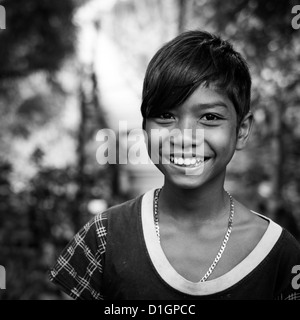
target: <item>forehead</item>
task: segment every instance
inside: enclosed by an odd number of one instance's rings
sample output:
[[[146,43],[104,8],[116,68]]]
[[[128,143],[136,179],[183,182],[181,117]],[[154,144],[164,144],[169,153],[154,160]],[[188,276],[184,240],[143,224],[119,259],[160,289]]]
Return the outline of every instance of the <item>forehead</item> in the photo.
[[[184,109],[188,108],[197,111],[202,109],[217,108],[221,108],[225,109],[229,112],[235,111],[233,104],[225,92],[213,86],[206,87],[200,86],[193,92],[179,108]]]

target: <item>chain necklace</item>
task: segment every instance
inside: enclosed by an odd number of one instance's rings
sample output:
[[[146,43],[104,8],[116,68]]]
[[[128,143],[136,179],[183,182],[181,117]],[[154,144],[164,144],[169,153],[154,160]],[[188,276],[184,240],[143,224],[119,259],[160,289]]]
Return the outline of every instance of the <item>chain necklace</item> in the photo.
[[[211,274],[215,268],[221,257],[225,249],[231,233],[232,229],[233,220],[234,212],[234,202],[232,197],[228,191],[226,191],[229,197],[230,201],[230,213],[228,221],[228,228],[221,246],[219,251],[216,256],[213,262],[206,273],[205,274],[201,279],[200,282],[205,282],[207,279]],[[160,242],[159,218],[158,215],[158,200],[161,189],[156,189],[154,195],[154,220],[156,233],[159,241]]]

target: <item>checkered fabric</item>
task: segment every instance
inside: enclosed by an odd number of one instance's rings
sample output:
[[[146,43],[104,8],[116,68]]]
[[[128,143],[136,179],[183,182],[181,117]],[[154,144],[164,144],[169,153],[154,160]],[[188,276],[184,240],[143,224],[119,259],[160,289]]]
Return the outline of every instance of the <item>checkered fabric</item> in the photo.
[[[285,296],[282,294],[275,300],[300,300],[300,293],[294,292],[292,293],[288,294],[290,295]]]
[[[73,299],[103,300],[103,295],[101,292],[101,288],[103,272],[103,260],[106,248],[107,222],[107,213],[105,212],[96,216],[90,221],[79,231],[62,252],[53,268],[49,272],[49,279],[56,284]],[[76,270],[72,267],[76,265]]]

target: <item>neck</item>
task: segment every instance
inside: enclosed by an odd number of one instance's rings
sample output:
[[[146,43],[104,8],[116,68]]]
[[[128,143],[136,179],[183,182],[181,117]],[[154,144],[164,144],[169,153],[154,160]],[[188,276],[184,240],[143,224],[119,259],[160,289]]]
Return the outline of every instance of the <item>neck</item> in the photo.
[[[215,220],[228,214],[230,201],[228,195],[223,187],[223,182],[218,188],[214,185],[202,187],[195,189],[181,189],[171,184],[165,183],[159,197],[159,207],[161,211],[177,220],[190,220],[194,222],[198,221],[202,222]]]

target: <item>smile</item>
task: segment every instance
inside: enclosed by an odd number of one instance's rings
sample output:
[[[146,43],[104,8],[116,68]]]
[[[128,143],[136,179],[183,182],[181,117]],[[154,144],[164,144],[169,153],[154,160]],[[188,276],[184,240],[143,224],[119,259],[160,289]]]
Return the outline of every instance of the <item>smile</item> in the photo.
[[[197,167],[203,164],[205,159],[201,158],[193,157],[187,158],[175,157],[171,156],[170,158],[170,162],[176,165],[183,167]]]

